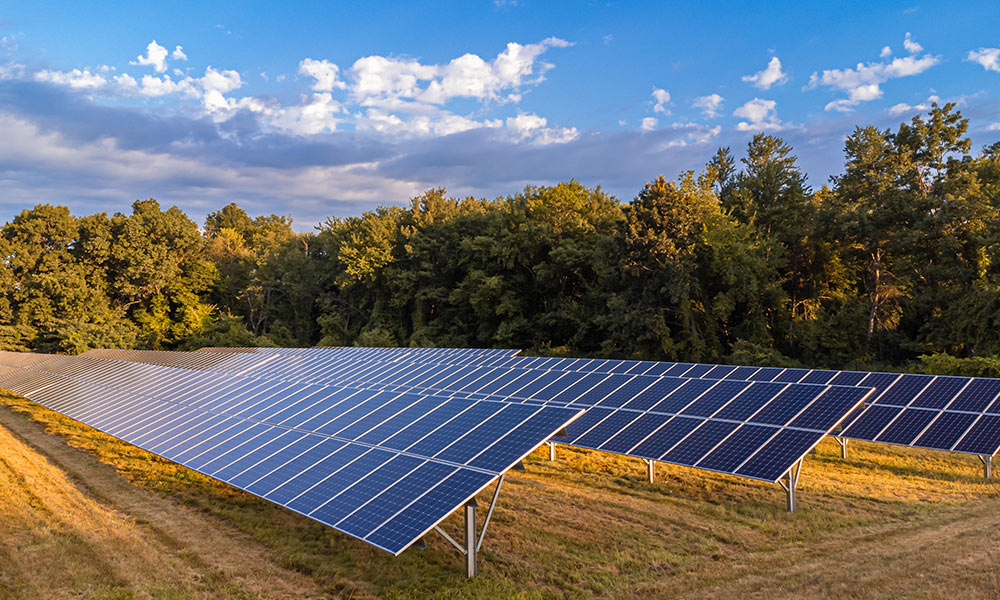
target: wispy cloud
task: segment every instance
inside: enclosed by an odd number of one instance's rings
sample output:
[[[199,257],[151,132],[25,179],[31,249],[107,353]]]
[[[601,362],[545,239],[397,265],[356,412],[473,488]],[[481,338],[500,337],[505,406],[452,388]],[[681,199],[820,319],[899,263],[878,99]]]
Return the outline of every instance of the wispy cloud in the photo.
[[[719,116],[724,99],[721,95],[714,93],[709,95],[696,98],[692,104],[692,108],[700,109],[705,117],[712,118]]]

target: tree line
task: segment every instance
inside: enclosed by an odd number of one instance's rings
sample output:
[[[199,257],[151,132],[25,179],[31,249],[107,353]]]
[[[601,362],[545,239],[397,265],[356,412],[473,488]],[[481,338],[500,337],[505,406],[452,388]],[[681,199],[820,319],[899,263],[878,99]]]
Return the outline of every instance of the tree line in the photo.
[[[135,201],[129,214],[74,216],[66,207],[43,204],[21,212],[0,231],[0,349],[77,353],[96,347],[187,349],[208,345],[249,346],[368,345],[521,347],[537,353],[841,368],[911,364],[919,358],[936,369],[975,375],[1000,371],[1000,142],[972,153],[967,120],[948,103],[891,130],[859,126],[844,142],[844,171],[817,190],[810,187],[791,147],[777,136],[754,135],[739,160],[729,148],[720,148],[700,172],[684,172],[672,181],[661,176],[645,184],[629,203],[575,181],[535,187],[499,199],[455,198],[436,188],[410,201],[409,206],[387,205],[355,217],[328,219],[312,233],[296,233],[288,216],[250,216],[234,203],[209,214],[201,227],[176,207],[164,209],[154,199]]]

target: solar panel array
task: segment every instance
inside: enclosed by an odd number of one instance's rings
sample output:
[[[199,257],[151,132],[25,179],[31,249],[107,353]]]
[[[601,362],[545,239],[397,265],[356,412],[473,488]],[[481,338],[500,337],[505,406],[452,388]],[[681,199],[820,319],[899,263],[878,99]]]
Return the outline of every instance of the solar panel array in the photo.
[[[0,385],[47,407],[125,441],[305,515],[397,555],[582,412],[578,409],[499,402],[263,379],[231,374],[87,357],[62,357],[0,352]]]
[[[293,351],[269,350],[265,352],[282,355],[254,371],[261,377],[291,381],[358,386],[388,391],[420,391],[454,398],[485,399],[589,409],[588,413],[568,427],[566,437],[556,438],[560,443],[726,473],[772,482],[781,478],[872,392],[871,388],[743,381],[719,381],[614,373],[592,373],[484,366],[480,363],[510,360],[508,356],[451,357],[364,361],[339,349],[300,349]]]
[[[483,363],[490,366],[577,371],[582,372],[668,375],[720,380],[808,383],[872,387],[877,390],[863,411],[849,419],[838,437],[867,441],[991,456],[1000,451],[1000,379],[871,372],[680,363],[662,363],[647,361],[529,357],[496,358]]]

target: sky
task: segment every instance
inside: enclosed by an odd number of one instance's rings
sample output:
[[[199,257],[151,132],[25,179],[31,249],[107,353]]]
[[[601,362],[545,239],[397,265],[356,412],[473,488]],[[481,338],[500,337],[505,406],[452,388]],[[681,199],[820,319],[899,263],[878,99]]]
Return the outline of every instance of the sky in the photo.
[[[647,180],[702,168],[719,146],[730,146],[737,156],[758,131],[780,136],[793,146],[811,185],[818,188],[843,169],[843,140],[858,124],[894,128],[936,102],[955,102],[969,120],[974,149],[1000,140],[1000,3],[858,2],[568,2],[533,0],[486,0],[478,2],[170,2],[148,3],[36,2],[0,3],[0,222],[38,203],[68,205],[75,214],[127,211],[135,199],[154,197],[164,205],[176,204],[196,220],[234,200],[252,214],[291,215],[298,230],[309,230],[327,218],[355,215],[383,204],[403,204],[429,188],[446,187],[450,195],[494,197],[574,178],[630,201]]]

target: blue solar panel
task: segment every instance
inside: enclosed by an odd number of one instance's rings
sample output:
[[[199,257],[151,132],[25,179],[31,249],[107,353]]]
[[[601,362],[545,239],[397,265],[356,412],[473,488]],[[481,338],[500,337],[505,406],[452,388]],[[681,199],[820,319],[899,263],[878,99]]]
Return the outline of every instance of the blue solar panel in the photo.
[[[0,368],[0,385],[26,382],[19,388],[33,400],[62,407],[66,415],[198,471],[292,509],[395,554],[401,551],[578,415],[580,411],[548,406],[436,397],[430,394],[377,392],[345,388],[329,388],[291,381],[252,380],[233,376],[219,383],[211,373],[112,361],[89,358],[63,358],[47,362],[53,370],[42,372]],[[51,394],[35,394],[31,382],[48,384]],[[164,383],[183,380],[183,385],[165,388]],[[75,380],[60,375],[61,371],[72,371]],[[117,364],[123,377],[114,378]]]
[[[993,454],[1000,445],[1000,416],[990,415],[982,415],[977,420],[957,443],[953,450],[963,452],[969,452],[979,454],[986,454],[985,450],[993,449]]]
[[[660,458],[670,447],[663,448],[654,456],[637,450],[654,448],[658,437],[669,436],[684,425],[670,424],[672,415],[702,417],[728,424],[720,426],[731,431],[744,421],[773,427],[776,432],[794,418],[800,419],[794,426],[813,430],[813,436],[823,436],[855,406],[866,390],[849,389],[823,397],[823,386],[752,383],[731,378],[738,372],[751,379],[797,378],[811,373],[714,365],[675,364],[666,369],[662,363],[627,361],[492,356],[463,366],[439,355],[438,362],[399,362],[373,367],[358,364],[358,360],[332,354],[322,357],[306,357],[316,365],[324,364],[321,380],[310,378],[320,371],[305,371],[297,366],[285,379],[306,375],[306,381],[334,382],[383,390],[383,394],[416,391],[456,398],[484,398],[588,408],[592,409],[570,429],[565,443],[650,458]],[[358,423],[348,433],[406,409],[407,403],[398,400],[384,406],[376,401],[345,404],[353,409],[330,420],[331,414],[322,413],[315,415],[302,426],[333,434],[348,423]],[[664,460],[693,466],[693,440]],[[637,374],[664,373],[707,377],[678,379]],[[714,425],[693,434],[699,439],[714,431]],[[282,359],[270,362],[268,369],[277,370],[283,366]],[[583,373],[563,370],[569,364],[588,371]],[[604,412],[600,408],[619,409],[620,413]],[[429,445],[436,439],[432,436],[424,444]],[[552,370],[533,370],[524,367]]]
[[[796,369],[680,363],[555,359],[546,362],[545,368],[556,370],[574,370],[591,375],[614,372],[691,377],[709,380],[774,382],[778,385],[789,383],[873,387],[877,392],[867,400],[870,405],[898,408],[878,411],[871,407],[852,416],[840,436],[847,438],[975,453],[986,456],[994,455],[1000,446],[994,444],[994,436],[983,431],[994,421],[987,419],[973,435],[969,429],[980,415],[1000,415],[1000,379],[937,377],[931,375]],[[831,394],[824,401],[810,404],[791,426],[810,428],[819,427],[839,411],[844,402]],[[764,389],[749,390],[738,399],[724,405],[712,418],[746,421],[762,406],[752,395],[764,395]],[[779,421],[802,404],[793,402],[772,402],[752,419]],[[524,357],[493,358],[492,366],[514,368],[526,366],[531,359]],[[669,398],[664,408],[677,412],[691,397],[683,393]],[[690,414],[704,415],[711,405],[710,398],[689,409]],[[648,399],[640,399],[636,405],[648,410]],[[949,415],[937,426],[936,414]],[[964,423],[968,428],[956,434],[954,430]],[[956,435],[961,439],[964,435],[968,440],[956,445]],[[899,421],[883,434],[883,430],[894,420]],[[922,409],[934,410],[930,419]],[[956,414],[970,414],[973,418],[955,416]],[[901,416],[899,408],[905,409],[906,414]]]

